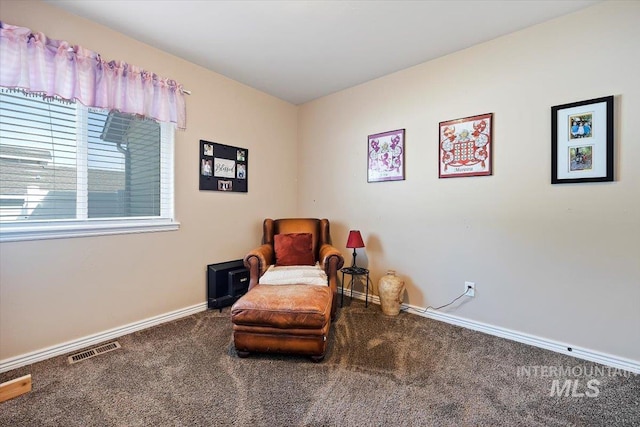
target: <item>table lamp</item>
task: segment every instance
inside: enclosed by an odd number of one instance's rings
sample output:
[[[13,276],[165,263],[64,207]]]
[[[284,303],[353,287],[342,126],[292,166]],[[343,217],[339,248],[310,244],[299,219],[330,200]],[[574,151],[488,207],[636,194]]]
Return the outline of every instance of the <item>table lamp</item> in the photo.
[[[365,247],[362,237],[359,230],[351,230],[349,233],[348,240],[346,246],[348,248],[353,248],[353,256],[352,267],[356,267],[356,248],[361,248]]]

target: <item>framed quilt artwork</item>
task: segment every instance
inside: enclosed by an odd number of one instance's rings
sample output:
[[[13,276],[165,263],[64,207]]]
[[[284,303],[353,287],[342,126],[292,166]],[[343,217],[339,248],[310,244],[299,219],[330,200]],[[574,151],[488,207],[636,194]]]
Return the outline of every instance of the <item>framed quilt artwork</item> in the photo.
[[[488,113],[439,123],[439,178],[492,175],[492,123],[493,113]]]
[[[370,135],[368,137],[368,169],[367,178],[368,182],[396,181],[405,179],[405,129],[400,129],[392,131]]]

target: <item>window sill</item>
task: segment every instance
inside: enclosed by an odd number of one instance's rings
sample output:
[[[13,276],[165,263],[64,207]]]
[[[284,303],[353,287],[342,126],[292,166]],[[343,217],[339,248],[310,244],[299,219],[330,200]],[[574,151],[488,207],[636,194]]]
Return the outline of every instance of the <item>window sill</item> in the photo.
[[[178,230],[180,226],[179,222],[162,219],[148,219],[144,220],[127,220],[105,221],[69,222],[53,224],[49,223],[40,225],[36,224],[30,224],[27,226],[15,224],[8,226],[0,226],[0,242],[9,242],[82,237],[137,233],[172,231]]]

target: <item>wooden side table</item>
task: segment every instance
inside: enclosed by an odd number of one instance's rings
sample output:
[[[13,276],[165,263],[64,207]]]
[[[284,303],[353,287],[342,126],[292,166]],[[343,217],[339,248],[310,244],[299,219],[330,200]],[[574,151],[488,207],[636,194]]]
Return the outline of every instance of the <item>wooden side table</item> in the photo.
[[[359,276],[366,276],[365,306],[368,307],[368,300],[369,278],[369,270],[364,268],[356,267],[346,267],[339,270],[342,272],[341,293],[341,307],[343,306],[344,292],[344,278],[345,274],[350,275],[351,277],[350,285],[351,289],[351,294],[350,296],[352,300],[353,294],[353,285],[354,277]]]

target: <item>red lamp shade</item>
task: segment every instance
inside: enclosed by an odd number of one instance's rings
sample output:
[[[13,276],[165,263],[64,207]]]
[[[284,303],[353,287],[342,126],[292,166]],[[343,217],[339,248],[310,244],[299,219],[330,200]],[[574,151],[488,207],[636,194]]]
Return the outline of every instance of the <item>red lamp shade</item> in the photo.
[[[359,230],[351,230],[349,233],[348,240],[346,246],[348,248],[360,248],[365,247],[362,237]]]

